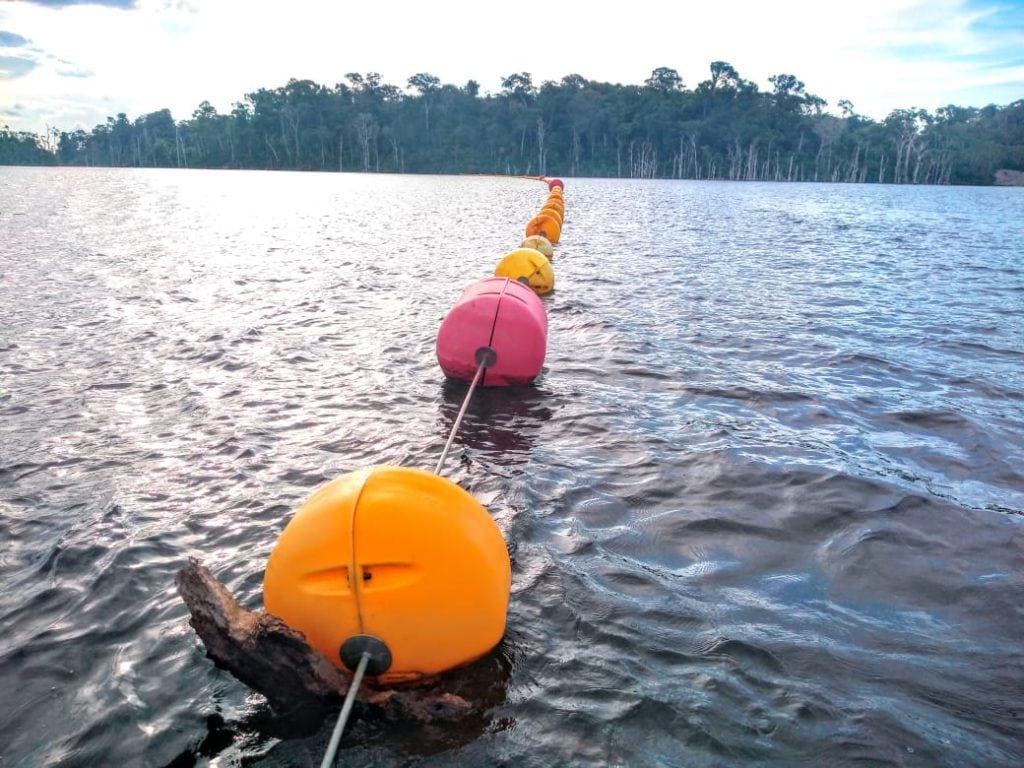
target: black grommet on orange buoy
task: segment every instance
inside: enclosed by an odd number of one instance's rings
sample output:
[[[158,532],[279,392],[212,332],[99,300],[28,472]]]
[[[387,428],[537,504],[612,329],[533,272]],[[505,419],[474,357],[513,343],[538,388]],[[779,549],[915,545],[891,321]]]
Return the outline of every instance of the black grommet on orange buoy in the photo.
[[[342,645],[339,652],[339,656],[342,662],[349,670],[355,672],[364,653],[369,657],[365,673],[371,676],[379,676],[386,672],[392,666],[392,656],[390,650],[385,643],[375,636],[362,634],[348,638]]]

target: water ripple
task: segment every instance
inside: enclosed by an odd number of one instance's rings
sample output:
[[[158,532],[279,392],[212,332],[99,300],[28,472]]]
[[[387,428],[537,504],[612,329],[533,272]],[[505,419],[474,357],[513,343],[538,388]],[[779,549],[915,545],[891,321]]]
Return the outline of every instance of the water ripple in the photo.
[[[382,721],[360,711],[344,746],[349,765],[805,765],[982,766],[1023,764],[1024,632],[1024,202],[1017,190],[579,180],[569,183],[567,228],[556,258],[557,291],[547,299],[551,334],[546,369],[532,389],[481,392],[474,400],[451,461],[453,477],[486,504],[507,536],[515,570],[507,637],[494,653],[440,685],[480,704],[480,715],[442,726]],[[435,328],[461,289],[513,246],[543,191],[519,179],[228,172],[0,168],[0,648],[0,763],[11,766],[316,764],[331,727],[305,739],[282,730],[262,700],[205,660],[172,587],[173,574],[190,552],[200,554],[248,607],[259,607],[265,559],[289,516],[315,486],[349,469],[376,462],[431,466],[457,413],[464,387],[442,382],[433,354]]]

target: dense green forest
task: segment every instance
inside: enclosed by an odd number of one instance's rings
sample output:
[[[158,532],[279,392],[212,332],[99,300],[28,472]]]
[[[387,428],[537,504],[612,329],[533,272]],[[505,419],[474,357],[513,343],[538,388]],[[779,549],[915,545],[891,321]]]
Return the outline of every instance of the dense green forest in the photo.
[[[515,73],[502,80],[500,93],[483,95],[474,80],[458,88],[424,72],[408,78],[406,89],[383,82],[377,73],[346,75],[346,82],[329,87],[307,80],[290,80],[286,86],[249,93],[225,115],[203,101],[188,120],[175,121],[167,108],[129,120],[123,112],[88,131],[56,132],[46,136],[0,131],[0,163],[162,167],[283,169],[386,172],[549,174],[659,178],[943,184],[991,184],[997,168],[1024,170],[1024,99],[1005,106],[895,110],[881,122],[859,115],[850,101],[838,101],[838,115],[827,112],[825,100],[806,91],[804,84],[791,74],[770,77],[771,91],[763,91],[725,62],[713,62],[707,79],[688,89],[674,69],[659,68],[641,85],[608,84],[573,75],[536,85],[528,72]]]

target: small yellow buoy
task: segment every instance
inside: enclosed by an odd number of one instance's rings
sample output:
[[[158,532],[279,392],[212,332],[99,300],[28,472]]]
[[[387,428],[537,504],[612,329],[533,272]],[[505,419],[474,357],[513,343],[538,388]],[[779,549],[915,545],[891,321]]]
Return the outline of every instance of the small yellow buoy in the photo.
[[[484,508],[461,487],[436,475],[410,468],[382,467],[353,471],[323,486],[308,499],[285,528],[268,561],[264,583],[265,609],[305,635],[307,642],[337,666],[342,667],[341,649],[347,642],[379,641],[390,654],[390,667],[377,678],[383,684],[411,681],[469,663],[493,649],[504,633],[510,586],[510,563],[502,535]]]
[[[533,218],[527,226],[525,233],[526,237],[539,234],[543,236],[553,244],[557,244],[560,236],[561,227],[557,220],[552,216],[548,215],[538,215]]]
[[[549,260],[553,258],[554,251],[550,242],[544,237],[540,235],[535,235],[526,238],[521,244],[521,248],[530,248],[541,252]]]
[[[501,261],[495,270],[495,275],[527,283],[539,296],[550,292],[554,286],[554,274],[551,264],[541,251],[530,248],[519,248],[508,253]]]

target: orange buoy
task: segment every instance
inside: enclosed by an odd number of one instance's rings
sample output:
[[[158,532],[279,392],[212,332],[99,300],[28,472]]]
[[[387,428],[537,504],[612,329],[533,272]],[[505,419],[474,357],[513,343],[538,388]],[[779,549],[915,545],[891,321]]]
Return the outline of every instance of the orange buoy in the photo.
[[[420,679],[469,663],[493,649],[504,633],[510,586],[510,561],[500,530],[479,502],[453,482],[421,470],[396,467],[378,467],[354,471],[325,484],[306,501],[285,528],[269,558],[264,581],[265,609],[305,635],[307,642],[339,668],[343,667],[342,647],[366,641],[378,642],[390,656],[390,666],[376,676],[383,685]]]
[[[559,240],[561,227],[554,217],[547,215],[537,215],[528,223],[525,233],[526,237],[539,234],[543,236],[553,244],[557,244]]]
[[[505,255],[499,263],[495,270],[495,276],[504,277],[521,282],[526,282],[539,296],[548,293],[554,288],[554,273],[550,263],[541,252],[531,248],[519,248]]]
[[[551,215],[557,220],[560,226],[561,226],[564,216],[563,212],[559,209],[551,205],[546,205],[540,210],[539,215]]]
[[[564,199],[564,194],[561,188],[555,188],[550,191],[549,197],[557,197],[561,199]]]
[[[541,252],[547,259],[552,260],[554,251],[551,244],[546,238],[541,235],[536,235],[525,238],[520,247],[534,249]]]

